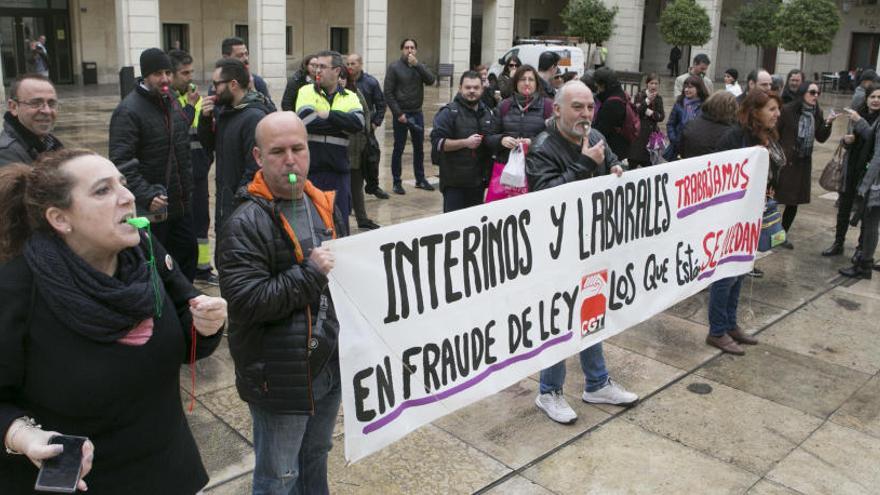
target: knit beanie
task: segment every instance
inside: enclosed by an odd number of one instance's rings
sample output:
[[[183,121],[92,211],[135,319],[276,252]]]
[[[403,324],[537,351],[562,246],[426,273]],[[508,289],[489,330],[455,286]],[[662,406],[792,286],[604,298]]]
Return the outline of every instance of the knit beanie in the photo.
[[[140,58],[141,77],[145,77],[158,71],[163,70],[172,70],[172,66],[170,58],[160,48],[149,48],[141,53]]]

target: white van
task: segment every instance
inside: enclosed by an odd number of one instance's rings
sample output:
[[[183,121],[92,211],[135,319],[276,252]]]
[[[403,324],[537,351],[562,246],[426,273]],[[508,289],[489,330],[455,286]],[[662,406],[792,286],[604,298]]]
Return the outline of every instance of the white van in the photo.
[[[575,72],[581,77],[585,70],[585,60],[584,53],[581,48],[558,41],[538,39],[523,39],[518,41],[517,45],[508,50],[497,62],[492,64],[489,71],[490,75],[499,76],[510,57],[517,56],[523,64],[531,65],[537,70],[540,55],[547,50],[559,53],[560,59],[558,66],[562,73]]]

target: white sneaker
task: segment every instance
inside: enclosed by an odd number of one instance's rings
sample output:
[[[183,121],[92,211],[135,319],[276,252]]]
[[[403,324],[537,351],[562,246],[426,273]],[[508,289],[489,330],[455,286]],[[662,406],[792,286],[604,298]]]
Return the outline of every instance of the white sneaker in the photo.
[[[639,399],[638,395],[628,391],[609,378],[607,385],[602,388],[594,392],[584,392],[582,398],[584,402],[591,403],[609,404],[623,406],[630,406],[635,404]]]
[[[574,422],[578,418],[573,409],[568,405],[564,398],[562,391],[553,391],[545,394],[539,394],[535,400],[537,407],[544,411],[552,420],[564,424],[569,424]]]

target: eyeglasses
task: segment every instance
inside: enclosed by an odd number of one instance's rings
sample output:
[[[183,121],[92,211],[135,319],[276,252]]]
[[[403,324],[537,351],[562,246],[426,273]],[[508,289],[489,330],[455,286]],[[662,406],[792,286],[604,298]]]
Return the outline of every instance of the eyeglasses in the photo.
[[[512,68],[516,68],[520,67],[520,64],[512,63],[508,64],[508,67]]]
[[[812,96],[816,96],[820,95],[820,91],[818,90],[809,90],[806,92]]]
[[[51,110],[57,110],[60,106],[60,102],[54,99],[46,100],[37,98],[31,100],[23,101],[16,99],[12,99],[20,104],[30,108],[34,110],[39,110],[46,106]]]
[[[232,80],[222,80],[218,81],[212,81],[213,87],[216,88],[220,85],[226,83],[230,82]]]

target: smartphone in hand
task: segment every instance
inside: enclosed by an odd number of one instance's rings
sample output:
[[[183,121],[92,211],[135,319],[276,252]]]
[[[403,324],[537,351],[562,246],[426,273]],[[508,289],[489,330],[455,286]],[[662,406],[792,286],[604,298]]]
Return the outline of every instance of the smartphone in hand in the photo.
[[[82,449],[87,438],[78,436],[58,435],[50,439],[49,444],[59,444],[63,446],[63,451],[57,456],[43,461],[34,487],[35,491],[41,492],[64,493],[74,493],[81,476],[82,462]]]

